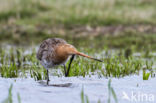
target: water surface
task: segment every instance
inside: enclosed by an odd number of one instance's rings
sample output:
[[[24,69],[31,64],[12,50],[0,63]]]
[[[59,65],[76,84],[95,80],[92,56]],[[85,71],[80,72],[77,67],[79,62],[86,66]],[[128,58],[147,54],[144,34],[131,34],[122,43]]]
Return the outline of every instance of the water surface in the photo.
[[[19,93],[21,97],[22,103],[81,103],[81,99],[80,94],[83,87],[84,89],[84,94],[88,96],[90,103],[95,103],[99,100],[103,103],[107,103],[108,97],[108,81],[109,79],[102,77],[104,78],[98,78],[98,76],[84,77],[86,78],[80,77],[67,77],[69,78],[62,77],[50,76],[50,86],[46,86],[44,81],[35,81],[31,78],[20,78],[12,79],[0,78],[0,103],[8,96],[8,90],[11,84],[13,84],[13,91],[12,89],[14,103],[17,103],[17,93]],[[129,76],[122,78],[118,79],[116,78],[112,78],[112,83],[111,81],[112,86],[114,89],[118,99],[118,103],[156,103],[156,78],[149,78],[149,80],[145,81],[142,79],[142,75],[140,73],[140,76],[136,75]],[[111,100],[113,101],[113,97]],[[128,98],[125,97],[127,96]]]

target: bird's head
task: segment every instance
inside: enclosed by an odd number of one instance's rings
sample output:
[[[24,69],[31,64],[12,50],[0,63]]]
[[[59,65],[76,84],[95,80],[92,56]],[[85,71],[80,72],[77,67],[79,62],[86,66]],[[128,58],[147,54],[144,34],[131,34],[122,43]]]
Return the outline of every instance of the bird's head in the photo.
[[[69,44],[62,44],[64,45],[60,45],[57,50],[58,54],[63,55],[69,56],[72,55],[77,55],[85,57],[91,59],[102,62],[102,60],[97,59],[84,54],[78,51],[77,50],[75,47]]]

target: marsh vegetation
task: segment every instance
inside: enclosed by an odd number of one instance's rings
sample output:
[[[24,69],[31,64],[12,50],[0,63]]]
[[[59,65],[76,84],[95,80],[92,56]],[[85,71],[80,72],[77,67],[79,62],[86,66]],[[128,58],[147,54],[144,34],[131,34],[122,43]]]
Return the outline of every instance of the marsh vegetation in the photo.
[[[24,96],[24,93],[28,94],[24,82],[29,86],[27,87],[34,89],[35,92],[28,90],[33,97],[38,93],[38,95],[45,98],[41,100],[37,99],[39,98],[33,99],[39,102],[43,100],[51,101],[47,94],[59,98],[61,95],[62,101],[67,99],[63,97],[61,93],[67,91],[67,95],[75,98],[79,97],[78,102],[86,103],[90,102],[106,102],[111,103],[111,95],[115,101],[118,98],[119,103],[123,103],[127,102],[118,97],[121,90],[120,87],[120,82],[124,90],[128,92],[140,88],[146,88],[145,92],[149,92],[154,93],[155,87],[154,80],[155,82],[156,68],[156,11],[156,0],[139,0],[135,1],[131,0],[67,0],[65,1],[61,0],[17,0],[0,0],[0,84],[6,91],[9,90],[9,95],[5,93],[6,98],[0,95],[0,102],[10,103],[14,101],[21,103],[29,102],[27,97]],[[68,78],[64,78],[64,71],[63,66],[58,66],[50,70],[51,83],[70,83],[74,86],[67,88],[49,87],[41,85],[41,82],[46,79],[46,71],[39,62],[36,57],[36,52],[40,43],[47,38],[52,38],[57,37],[64,39],[74,46],[80,51],[84,52],[84,53],[103,60],[102,63],[90,60],[77,56],[74,60],[71,67]],[[13,91],[14,98],[11,91],[15,86],[15,90],[20,91],[20,95]],[[51,91],[57,91],[59,96],[54,96]],[[20,88],[25,88],[23,91],[16,88],[20,84],[21,84]],[[75,101],[73,98],[66,102],[71,102]],[[53,99],[53,102],[61,102],[58,100]],[[69,93],[72,87],[73,95]],[[112,82],[108,81],[112,77]],[[14,83],[13,87],[9,84]],[[89,91],[94,90],[94,93]],[[108,98],[103,98],[104,95]],[[69,61],[65,64],[68,65]],[[48,97],[44,97],[45,94]],[[148,102],[147,100],[142,102]],[[38,92],[39,90],[43,92]],[[96,91],[97,88],[98,94]]]

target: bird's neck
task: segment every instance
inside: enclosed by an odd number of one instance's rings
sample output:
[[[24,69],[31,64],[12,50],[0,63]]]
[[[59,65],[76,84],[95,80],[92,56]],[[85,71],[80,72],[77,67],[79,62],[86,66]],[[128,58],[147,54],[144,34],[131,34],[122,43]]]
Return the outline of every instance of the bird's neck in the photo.
[[[75,47],[69,44],[61,44],[63,45],[59,45],[56,50],[56,54],[58,54],[60,56],[66,56],[64,57],[75,54],[77,51]]]

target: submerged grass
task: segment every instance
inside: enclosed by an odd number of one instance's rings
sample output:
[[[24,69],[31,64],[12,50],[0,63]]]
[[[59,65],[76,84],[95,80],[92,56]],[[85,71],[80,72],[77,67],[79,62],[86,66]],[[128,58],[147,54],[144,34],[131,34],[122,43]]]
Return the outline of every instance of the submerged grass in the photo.
[[[108,99],[107,103],[111,103],[111,98],[112,96],[115,102],[116,103],[118,103],[117,97],[115,92],[112,86],[111,85],[111,78],[108,82]]]
[[[115,92],[112,86],[111,85],[111,79],[109,79],[108,84],[108,98],[107,103],[112,103],[111,100],[111,98],[113,98],[115,103],[118,103],[118,100]],[[82,88],[81,93],[81,103],[90,103],[89,100],[88,96],[84,94],[84,88]],[[97,103],[101,103],[101,102],[99,99]]]
[[[89,100],[88,96],[84,94],[84,89],[82,87],[81,94],[81,103],[90,103]],[[99,99],[97,103],[101,103]]]
[[[13,103],[12,96],[12,92],[13,84],[11,84],[9,89],[8,96],[2,103]]]
[[[84,89],[82,87],[81,94],[81,103],[89,103],[89,100],[87,95],[84,95]]]
[[[13,99],[12,92],[13,84],[11,84],[8,91],[9,91],[8,93],[8,97],[1,103],[13,103]],[[17,93],[17,97],[18,103],[21,103],[21,98],[19,93]]]

